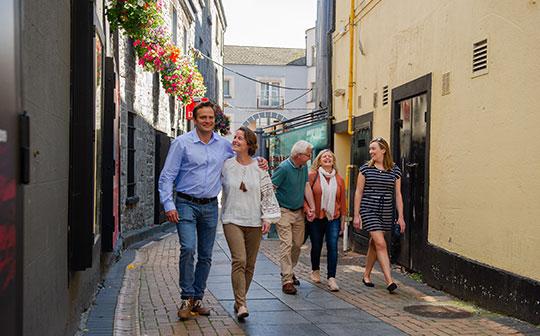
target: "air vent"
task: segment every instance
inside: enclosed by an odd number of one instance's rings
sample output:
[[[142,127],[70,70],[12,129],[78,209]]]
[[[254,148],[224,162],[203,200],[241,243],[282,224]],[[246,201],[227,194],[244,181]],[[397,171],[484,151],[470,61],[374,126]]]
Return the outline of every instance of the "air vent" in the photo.
[[[376,92],[374,92],[373,95],[373,108],[377,108],[378,93]]]
[[[382,102],[383,106],[384,106],[388,104],[389,97],[388,86],[384,86],[383,89],[383,93]]]
[[[449,72],[442,74],[442,96],[450,94],[450,72]]]
[[[485,74],[488,72],[488,43],[487,38],[483,40],[473,44],[473,54],[472,69],[472,73],[473,77]]]
[[[359,110],[362,106],[362,97],[360,94],[357,98],[357,107]]]

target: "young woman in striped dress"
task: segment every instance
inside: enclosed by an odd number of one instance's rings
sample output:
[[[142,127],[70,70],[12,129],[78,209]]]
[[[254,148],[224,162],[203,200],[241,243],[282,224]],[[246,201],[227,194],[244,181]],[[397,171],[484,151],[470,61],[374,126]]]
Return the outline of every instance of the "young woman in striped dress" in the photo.
[[[397,221],[403,234],[406,226],[403,215],[403,202],[401,192],[401,172],[398,166],[393,162],[388,143],[381,136],[370,141],[369,152],[371,160],[359,168],[356,190],[355,192],[353,226],[357,229],[363,229],[369,232],[370,237],[365,270],[362,281],[366,287],[374,287],[371,277],[371,272],[376,261],[378,261],[382,269],[388,290],[391,294],[397,287],[392,278],[390,264],[387,247],[384,235],[384,231],[391,231],[394,223],[394,196],[398,215]]]

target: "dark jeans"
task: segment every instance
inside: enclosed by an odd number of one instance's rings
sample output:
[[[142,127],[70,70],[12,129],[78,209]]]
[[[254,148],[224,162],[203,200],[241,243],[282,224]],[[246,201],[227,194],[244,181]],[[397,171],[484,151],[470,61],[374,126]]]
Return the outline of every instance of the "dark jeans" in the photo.
[[[327,259],[327,278],[335,277],[336,273],[338,253],[338,242],[340,227],[340,220],[339,218],[329,221],[325,218],[323,219],[315,219],[310,225],[310,239],[312,244],[311,253],[311,258],[312,270],[320,270],[320,259],[323,241],[323,240],[326,235]]]
[[[176,225],[180,242],[179,279],[179,283],[181,290],[181,298],[184,299],[192,298],[196,299],[202,299],[205,291],[207,278],[210,270],[218,217],[218,206],[217,201],[213,201],[207,204],[202,205],[194,203],[179,197],[176,197],[176,206],[180,219],[179,223]],[[195,255],[197,255],[197,261],[196,266],[194,263]]]

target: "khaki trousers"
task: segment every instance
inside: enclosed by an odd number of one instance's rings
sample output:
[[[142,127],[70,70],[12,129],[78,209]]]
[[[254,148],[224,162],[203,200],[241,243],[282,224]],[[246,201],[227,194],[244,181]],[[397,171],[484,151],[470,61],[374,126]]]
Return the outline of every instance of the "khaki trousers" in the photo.
[[[249,287],[253,277],[256,260],[262,236],[262,232],[261,227],[245,227],[232,224],[224,224],[223,229],[231,254],[232,263],[231,278],[235,300],[235,304],[237,308],[241,306],[246,306],[246,298]]]
[[[290,283],[293,282],[293,269],[297,264],[301,250],[301,247],[304,241],[304,235],[305,227],[303,210],[301,209],[294,211],[285,208],[281,208],[281,218],[276,227],[280,240],[280,261],[282,277],[282,284]]]

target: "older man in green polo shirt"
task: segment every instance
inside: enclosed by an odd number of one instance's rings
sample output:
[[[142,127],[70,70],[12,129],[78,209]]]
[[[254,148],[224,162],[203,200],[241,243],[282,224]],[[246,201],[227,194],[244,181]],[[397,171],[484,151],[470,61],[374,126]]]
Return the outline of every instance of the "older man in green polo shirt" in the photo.
[[[315,207],[312,192],[308,182],[308,169],[306,164],[310,160],[312,153],[312,144],[302,140],[294,144],[292,148],[290,157],[279,165],[272,175],[272,181],[276,189],[276,196],[281,209],[281,218],[276,227],[280,240],[280,258],[282,281],[282,290],[284,293],[294,295],[297,291],[294,285],[294,274],[293,270],[297,263],[300,253],[300,249],[304,240],[304,234],[305,228],[303,206],[305,197],[311,209],[306,214],[310,221],[314,215],[314,211]]]

